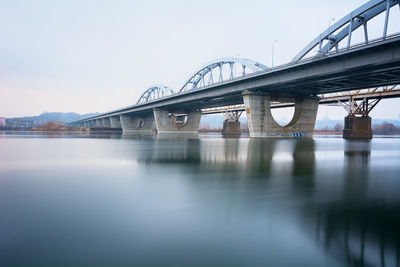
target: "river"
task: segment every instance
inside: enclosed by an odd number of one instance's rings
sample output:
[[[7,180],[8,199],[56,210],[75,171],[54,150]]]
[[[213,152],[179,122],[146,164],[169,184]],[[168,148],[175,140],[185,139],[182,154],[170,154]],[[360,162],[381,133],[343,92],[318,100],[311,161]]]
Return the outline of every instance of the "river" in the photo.
[[[337,137],[317,136],[312,139],[251,139],[247,138],[227,139],[210,135],[189,138],[156,136],[135,137],[118,134],[58,134],[0,132],[0,266],[261,266],[396,266],[400,263],[400,137],[376,137],[370,141],[347,141]]]

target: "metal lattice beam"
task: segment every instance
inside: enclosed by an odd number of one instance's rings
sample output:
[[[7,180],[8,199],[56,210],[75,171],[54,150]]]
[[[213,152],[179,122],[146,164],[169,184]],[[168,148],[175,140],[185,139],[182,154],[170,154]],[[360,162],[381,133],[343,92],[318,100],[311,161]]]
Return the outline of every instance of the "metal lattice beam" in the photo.
[[[154,85],[149,88],[143,93],[139,99],[136,104],[140,104],[149,102],[155,100],[162,99],[162,98],[174,95],[175,93],[173,90],[168,87],[164,85]]]
[[[250,72],[247,71],[254,72],[270,69],[268,67],[258,62],[253,61],[248,59],[238,58],[221,58],[223,59],[218,59],[211,62],[202,67],[190,77],[184,85],[180,90],[179,93],[191,91],[196,90],[201,87],[214,84],[215,83],[219,83],[224,81],[223,76],[223,65],[229,65],[229,79],[234,79],[234,69],[235,65],[239,65],[241,68],[241,75],[244,76]],[[213,73],[214,68],[218,73],[218,81],[214,80]],[[208,73],[209,78],[206,85],[205,77]]]

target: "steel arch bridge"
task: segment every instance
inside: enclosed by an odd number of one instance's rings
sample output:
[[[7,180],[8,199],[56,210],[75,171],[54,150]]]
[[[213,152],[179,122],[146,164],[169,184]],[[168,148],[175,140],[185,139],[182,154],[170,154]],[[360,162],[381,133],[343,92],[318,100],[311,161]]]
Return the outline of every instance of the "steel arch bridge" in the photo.
[[[369,39],[367,26],[369,21],[381,14],[385,12],[385,17],[382,32],[382,36],[380,40],[388,38],[388,30],[389,16],[391,8],[397,5],[400,9],[400,0],[371,0],[348,14],[320,34],[298,53],[289,64],[283,66],[295,64],[307,57],[313,49],[318,48],[317,57],[329,55],[330,51],[334,48],[334,53],[339,51],[339,45],[342,42],[347,42],[344,47],[348,49],[352,48],[351,43],[353,34],[358,28],[363,27],[364,33],[364,45],[367,45],[375,41]],[[211,61],[194,72],[177,93],[165,85],[156,85],[149,88],[143,93],[136,104],[141,104],[161,99],[166,97],[194,91],[201,89],[204,87],[232,80],[236,78],[243,77],[249,74],[261,71],[268,71],[272,69],[258,62],[249,59],[241,58],[228,57]],[[273,69],[279,69],[279,66]]]
[[[173,90],[168,87],[164,85],[154,85],[147,89],[140,97],[136,104],[141,104],[160,99],[170,96],[172,96],[176,93]]]
[[[241,72],[241,76],[244,76],[250,73],[246,73],[247,68],[250,72],[256,72],[269,69],[268,67],[258,62],[249,59],[241,58],[230,58],[223,58],[212,61],[202,67],[197,71],[188,79],[178,93],[193,91],[206,86],[211,85],[235,78],[235,66],[239,66]],[[229,77],[225,77],[223,70],[224,66],[228,66],[229,68],[227,73]],[[217,74],[217,77],[213,77]],[[218,71],[215,73],[214,70]],[[213,71],[215,74],[213,75]]]
[[[371,0],[353,11],[339,20],[319,35],[313,40],[294,57],[291,62],[296,63],[306,56],[314,48],[318,47],[318,52],[317,56],[327,55],[333,47],[337,53],[339,49],[339,43],[347,37],[347,41],[346,48],[349,49],[351,45],[352,33],[360,27],[363,26],[364,32],[364,38],[365,44],[369,43],[368,29],[367,25],[369,21],[385,11],[385,17],[382,34],[382,39],[387,37],[389,19],[390,9],[397,4],[400,9],[400,0]]]
[[[74,122],[75,123],[98,127],[122,128],[124,133],[151,132],[154,122],[158,133],[197,133],[202,113],[207,109],[227,107],[242,104],[251,120],[250,137],[289,136],[312,136],[313,130],[311,126],[315,121],[318,103],[317,95],[400,84],[400,31],[397,27],[396,34],[388,25],[400,26],[400,22],[391,20],[393,16],[389,16],[394,7],[400,7],[400,0],[370,0],[338,21],[316,37],[289,62],[271,69],[257,62],[246,59],[232,58],[224,58],[213,61],[200,68],[188,79],[177,93],[164,85],[152,86],[143,93],[135,105],[107,112]],[[284,129],[277,127],[275,122],[269,118],[270,108],[266,105],[278,97],[285,106],[294,99],[300,113]],[[350,112],[367,114],[377,102],[370,102],[366,99],[357,104],[353,98]],[[382,32],[369,36],[367,24],[380,22]],[[384,92],[379,98],[399,97],[394,92]],[[182,123],[181,116],[186,116],[188,123]],[[346,133],[347,137],[359,134],[354,131],[350,134]],[[372,136],[372,132],[368,131],[362,136]],[[177,118],[176,123],[170,123]],[[317,52],[316,56],[310,51]],[[364,99],[370,96],[363,95]]]
[[[235,58],[223,58],[212,61],[202,67],[190,77],[177,94],[196,90],[204,86],[222,82],[236,78],[234,69],[235,70],[236,65],[240,67],[242,77],[247,74],[269,69],[268,67],[258,62],[253,61],[249,59],[239,58]],[[137,102],[137,104],[141,104],[160,99],[170,96],[175,95],[175,91],[164,85],[154,85],[146,90],[141,96]],[[218,70],[218,78],[214,79],[213,72],[214,70]],[[229,67],[228,72],[223,72],[224,65]],[[225,74],[229,74],[227,78]],[[205,79],[209,79],[206,83]]]

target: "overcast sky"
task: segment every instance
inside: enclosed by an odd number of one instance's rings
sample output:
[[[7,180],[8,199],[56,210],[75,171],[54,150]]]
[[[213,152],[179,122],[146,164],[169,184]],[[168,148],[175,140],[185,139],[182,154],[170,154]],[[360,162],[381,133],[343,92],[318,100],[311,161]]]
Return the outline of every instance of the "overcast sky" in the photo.
[[[73,1],[35,1],[1,0],[0,8],[0,116],[12,117],[26,115],[37,115],[44,111],[75,112],[79,113],[102,112],[133,104],[148,86],[162,83],[177,91],[191,74],[207,62],[220,57],[236,56],[249,58],[271,66],[271,42],[277,38],[274,55],[275,65],[287,63],[310,41],[328,27],[330,17],[337,20],[367,1],[360,0],[319,1],[315,0],[303,1],[296,0],[264,1],[207,0],[201,1]],[[382,100],[371,116],[382,118],[398,118],[400,111],[400,99]],[[392,8],[389,24],[389,32],[400,32],[400,8]],[[321,106],[318,117],[325,117],[326,112],[331,119],[342,119],[345,113],[341,108],[327,108]],[[382,34],[382,17],[369,24],[369,35],[377,37]],[[357,34],[353,41],[357,42]]]

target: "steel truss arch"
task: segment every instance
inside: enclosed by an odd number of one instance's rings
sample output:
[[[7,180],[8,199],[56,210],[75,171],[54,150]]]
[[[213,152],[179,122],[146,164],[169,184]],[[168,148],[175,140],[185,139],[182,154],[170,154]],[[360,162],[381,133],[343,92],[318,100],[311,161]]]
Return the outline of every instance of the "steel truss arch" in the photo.
[[[144,92],[139,99],[136,104],[141,104],[156,100],[161,99],[165,97],[171,96],[175,94],[175,92],[171,89],[168,87],[164,85],[153,85]]]
[[[338,51],[338,43],[347,37],[347,48],[350,48],[352,33],[362,25],[364,28],[364,33],[365,43],[368,44],[368,35],[367,22],[383,12],[386,12],[383,28],[383,38],[386,38],[387,34],[389,13],[390,13],[390,8],[396,5],[400,5],[400,0],[371,0],[353,11],[332,25],[313,40],[292,59],[292,63],[296,63],[303,58],[313,49],[318,46],[319,47],[317,55],[327,55],[331,49],[334,48]],[[324,40],[329,40],[326,44],[322,45]],[[341,30],[338,33],[334,34],[337,30]]]
[[[252,72],[254,72],[271,69],[266,66],[258,62],[249,59],[229,57],[230,58],[223,58],[212,61],[208,63],[202,67],[189,78],[183,86],[178,93],[186,92],[196,90],[202,86],[208,85],[225,81],[227,81],[223,79],[223,65],[229,65],[229,70],[230,72],[229,79],[234,79],[234,65],[240,65],[242,69],[242,76],[246,76],[246,69],[248,69]],[[213,75],[213,70],[217,68],[219,69],[219,73],[218,77],[215,77],[215,82]],[[205,77],[208,73],[208,81],[205,81]]]

